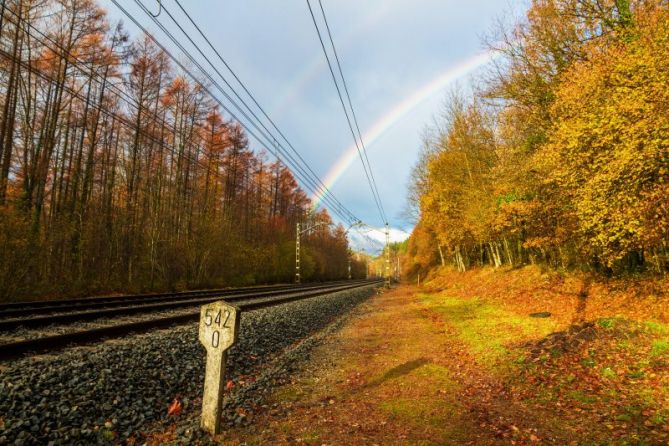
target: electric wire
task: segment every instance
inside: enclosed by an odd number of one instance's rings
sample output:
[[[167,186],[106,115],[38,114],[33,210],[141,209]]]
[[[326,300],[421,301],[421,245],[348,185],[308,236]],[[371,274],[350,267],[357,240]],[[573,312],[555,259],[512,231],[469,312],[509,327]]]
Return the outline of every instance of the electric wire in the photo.
[[[307,181],[318,191],[323,193],[324,202],[331,208],[335,207],[345,213],[349,213],[351,218],[356,217],[346,209],[327,189],[323,189],[322,184],[316,175],[304,160],[300,157],[298,152],[293,148],[294,151],[306,167],[307,171],[298,162],[276,139],[272,133],[265,125],[251,108],[238,93],[210,60],[182,27],[177,19],[174,18],[167,7],[163,4],[163,10],[201,55],[209,64],[247,110],[260,125],[271,139],[276,150],[283,154],[296,168],[305,178],[303,181]],[[248,95],[257,103],[249,91],[243,86]],[[226,67],[230,69],[226,63]]]
[[[384,222],[388,221],[386,217],[385,210],[382,203],[373,171],[362,136],[358,123],[357,117],[351,100],[349,92],[340,61],[332,35],[324,8],[321,0],[318,0],[320,8],[324,21],[331,46],[342,82],[352,116],[365,159],[370,173],[374,190],[381,206]]]
[[[91,67],[89,72],[74,61],[80,61],[81,60],[63,47],[32,24],[19,17],[19,20],[22,21],[60,49],[63,56],[67,55],[68,60],[71,65],[82,73],[88,75],[91,81],[94,77],[104,88],[105,84],[109,89],[114,90],[116,97],[125,101],[128,105],[132,105],[139,108],[137,101],[126,92],[113,83],[109,78],[104,77],[103,83],[96,78],[104,76]],[[153,142],[165,147],[166,145],[164,140],[158,140],[155,135],[148,133],[142,129],[136,128],[135,124],[129,121],[126,117],[103,108],[100,104],[92,103],[90,106],[111,117],[120,123],[142,134],[146,137],[153,140]],[[20,59],[17,61],[42,78],[55,83],[56,79],[33,67],[28,60],[28,63]],[[65,90],[70,93],[72,98],[77,98],[83,101],[87,100],[81,93],[83,86],[77,91],[73,88],[68,86],[64,86]],[[199,160],[180,154],[184,159],[188,159],[195,164],[199,164],[209,170],[209,166],[203,165]],[[263,189],[270,194],[276,192],[263,186],[263,184],[254,182],[251,176],[251,183],[255,183],[261,191]],[[175,127],[170,127],[169,122],[164,119],[159,124],[168,129],[176,132]],[[38,39],[31,33],[27,34],[39,43],[47,46],[45,42]],[[154,113],[149,115],[155,122],[160,118]],[[172,155],[176,156],[176,148],[168,148]],[[8,53],[3,52],[7,58],[12,58]],[[195,151],[196,157],[199,147],[195,147]],[[213,173],[220,175],[220,170]],[[15,15],[14,11],[8,11]],[[360,222],[356,218],[355,222]]]
[[[379,200],[374,189],[364,158],[347,109],[345,105],[341,91],[328,54],[324,43],[322,35],[309,0],[306,0],[311,17],[318,36],[319,41],[332,77],[341,104],[351,133],[362,164],[364,171],[366,177],[379,214],[383,222],[387,222]]]
[[[127,117],[109,110],[98,103],[90,103],[88,105],[130,129],[136,131],[154,143],[166,149],[175,157],[179,156],[195,165],[199,165],[204,169],[210,169],[210,167],[202,163],[199,159],[183,154],[178,154],[175,146],[170,144],[145,130],[139,128]],[[126,104],[135,106],[139,111],[139,105],[135,99],[112,83],[105,84],[98,79],[101,75],[93,70],[90,72],[86,71],[75,61],[79,60],[76,55],[67,50],[57,42],[44,34],[31,24],[23,19],[18,18],[25,24],[34,29],[53,43],[61,50],[62,56],[67,56],[70,65],[97,82],[103,86],[107,86],[115,92],[117,98],[125,100]],[[34,67],[30,62],[17,58],[3,50],[0,50],[1,55],[24,66],[24,68],[49,82],[58,82],[55,78]],[[87,101],[86,97],[81,92],[70,86],[64,85],[63,89],[69,93],[72,98],[76,98],[82,101]],[[155,122],[173,132],[177,132],[176,126],[170,124],[165,120],[158,122],[160,118],[153,112],[149,117]],[[261,183],[250,180],[254,185],[271,195],[277,191],[266,187]],[[28,31],[25,33],[37,42],[47,47],[46,43]],[[186,146],[196,152],[200,149],[192,142]],[[218,171],[213,173],[223,179]],[[7,19],[10,23],[15,23],[11,19]]]
[[[340,206],[344,206],[336,198],[325,184],[318,178],[317,174],[313,171],[309,165],[271,118],[242,81],[205,34],[181,4],[179,0],[174,0],[177,5],[180,9],[214,53],[232,75],[237,82],[263,115],[295,154],[298,158],[306,167],[311,174],[316,178],[323,193],[331,197],[334,202]],[[207,59],[211,66],[215,68],[211,62]],[[216,70],[220,77],[225,78]],[[163,6],[167,12],[169,10]],[[231,89],[233,88],[226,82]],[[237,98],[240,96],[236,94]]]
[[[228,108],[198,79],[166,50],[166,48],[157,42],[154,36],[145,29],[114,0],[113,2],[137,25],[165,51],[167,55],[175,61],[197,83],[236,120],[247,129],[251,135],[264,145],[276,157],[280,160],[282,154],[296,170],[295,175],[310,187],[316,194],[318,190],[313,179],[309,178],[302,167],[295,160],[292,156],[276,145],[276,139],[245,102],[239,98],[256,120],[251,119],[249,115],[213,78],[202,65],[189,54],[184,47],[164,25],[157,20],[139,0],[134,0],[145,13],[149,14],[154,22],[163,32],[199,70],[224,96],[254,128],[256,132],[260,133],[265,140],[261,139]],[[163,4],[163,9],[171,18],[206,60],[206,57],[169,12]],[[345,220],[354,220],[357,218],[345,208],[340,208],[337,214]],[[228,87],[233,90],[227,80],[223,79]],[[336,204],[330,204],[330,208],[336,207]],[[274,145],[274,151],[269,147]],[[342,213],[347,214],[345,218]]]
[[[255,131],[246,124],[227,106],[205,85],[177,58],[130,13],[116,0],[112,0],[112,3],[142,31],[178,66],[196,83],[234,119],[242,125],[250,135],[258,141],[280,161],[282,157],[275,151],[270,148],[272,144],[268,144],[256,133],[261,133],[265,138],[269,139],[258,127],[254,122],[250,124],[257,130]],[[248,116],[236,103],[203,68],[185,49],[163,25],[158,22],[157,24],[170,39],[183,53],[202,73],[206,77],[212,82],[235,107],[249,120]],[[346,221],[351,220],[351,217],[335,212]],[[145,9],[142,4],[138,2],[141,8]]]

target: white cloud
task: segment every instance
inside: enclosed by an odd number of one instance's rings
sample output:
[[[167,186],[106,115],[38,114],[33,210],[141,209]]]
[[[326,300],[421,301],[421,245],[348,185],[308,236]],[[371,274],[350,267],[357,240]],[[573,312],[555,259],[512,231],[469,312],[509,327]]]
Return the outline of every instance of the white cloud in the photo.
[[[349,239],[352,249],[370,254],[377,255],[382,251],[385,244],[385,232],[384,228],[371,228],[367,227],[359,231],[351,231],[349,234]],[[410,233],[398,228],[390,228],[390,242],[400,242],[406,240],[410,235]]]

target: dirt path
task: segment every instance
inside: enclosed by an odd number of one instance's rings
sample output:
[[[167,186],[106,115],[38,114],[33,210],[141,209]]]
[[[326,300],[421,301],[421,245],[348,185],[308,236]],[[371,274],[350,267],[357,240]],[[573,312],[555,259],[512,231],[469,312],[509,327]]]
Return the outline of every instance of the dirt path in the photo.
[[[481,444],[493,442],[497,433],[481,429],[480,413],[466,403],[475,394],[484,401],[498,387],[467,353],[467,346],[458,340],[454,328],[445,323],[440,316],[419,299],[412,288],[402,287],[371,300],[348,326],[316,351],[309,367],[293,383],[279,390],[273,399],[275,407],[268,413],[255,420],[253,427],[229,432],[226,436],[232,444],[246,442],[250,444]]]
[[[535,319],[499,307],[485,300],[456,298],[442,294],[423,294],[413,287],[403,286],[372,299],[364,305],[344,328],[317,349],[306,367],[291,383],[277,389],[270,399],[270,408],[258,415],[250,426],[229,431],[223,437],[223,444],[392,445],[598,444],[667,444],[667,428],[661,400],[639,408],[648,417],[638,420],[618,419],[617,405],[598,397],[601,386],[594,388],[591,395],[576,387],[591,367],[585,365],[581,375],[575,366],[573,376],[561,371],[562,364],[542,356],[548,334],[561,329],[557,318]],[[649,386],[660,386],[657,380],[669,375],[653,373],[653,381],[640,383]],[[538,342],[543,339],[533,356],[527,341]],[[566,347],[555,361],[571,355]],[[574,331],[577,339],[590,330]],[[579,361],[583,353],[579,350],[573,353]],[[626,381],[621,379],[615,386],[620,389]],[[666,365],[663,361],[656,372]]]

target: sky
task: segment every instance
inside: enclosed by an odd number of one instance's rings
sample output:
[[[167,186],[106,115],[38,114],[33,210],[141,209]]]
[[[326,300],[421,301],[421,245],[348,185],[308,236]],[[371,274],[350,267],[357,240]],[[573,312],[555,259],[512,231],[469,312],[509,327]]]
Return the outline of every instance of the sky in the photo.
[[[421,144],[421,134],[439,112],[449,91],[455,88],[467,90],[490,57],[483,42],[498,19],[509,16],[512,4],[499,0],[322,0],[382,202],[391,227],[391,239],[400,240],[408,236],[413,224],[402,217],[410,171],[417,159]],[[382,228],[383,222],[375,205],[310,15],[306,0],[179,0],[184,7],[300,154],[341,203],[357,217],[372,227]],[[118,1],[170,49],[175,49],[133,0]],[[121,19],[132,36],[139,30],[108,0],[101,0],[112,21]],[[194,38],[198,35],[188,24],[173,0],[162,0],[164,6]],[[157,18],[177,36],[179,31],[163,10]],[[158,13],[158,0],[142,0],[147,8]],[[382,232],[370,231],[366,236],[380,241]],[[316,14],[320,11],[317,0],[310,0]],[[252,148],[261,149],[261,144],[251,139]],[[212,51],[204,51],[214,61]],[[195,39],[204,50],[202,39]]]

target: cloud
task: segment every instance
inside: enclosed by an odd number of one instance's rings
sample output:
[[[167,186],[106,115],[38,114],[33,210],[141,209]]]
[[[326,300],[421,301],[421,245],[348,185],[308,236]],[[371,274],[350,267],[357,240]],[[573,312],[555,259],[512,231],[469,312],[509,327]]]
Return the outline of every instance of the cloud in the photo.
[[[382,252],[385,242],[385,232],[384,228],[367,228],[360,231],[351,231],[349,234],[350,243],[353,250],[360,251],[370,254],[377,255]],[[410,233],[398,228],[390,228],[390,242],[400,242],[406,240],[410,235]]]

